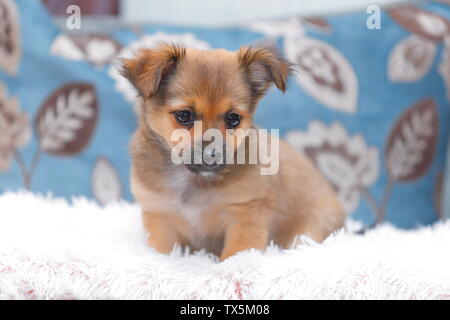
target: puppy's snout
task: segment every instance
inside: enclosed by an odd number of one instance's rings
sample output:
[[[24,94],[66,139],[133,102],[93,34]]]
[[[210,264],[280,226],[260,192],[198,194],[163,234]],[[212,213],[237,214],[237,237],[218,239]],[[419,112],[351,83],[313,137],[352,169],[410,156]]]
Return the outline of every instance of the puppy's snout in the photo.
[[[223,145],[221,148],[213,147],[207,143],[203,142],[202,147],[197,149],[192,152],[192,160],[190,164],[186,164],[186,167],[193,172],[199,173],[200,172],[218,172],[222,170],[225,166],[225,148]]]
[[[203,160],[204,164],[208,165],[212,165],[225,162],[223,160],[223,156],[221,151],[218,151],[214,149],[210,149],[212,150],[203,150]]]
[[[204,164],[189,164],[185,166],[191,171],[196,173],[209,172],[216,173],[224,169],[225,165],[223,164],[214,164],[210,165]]]

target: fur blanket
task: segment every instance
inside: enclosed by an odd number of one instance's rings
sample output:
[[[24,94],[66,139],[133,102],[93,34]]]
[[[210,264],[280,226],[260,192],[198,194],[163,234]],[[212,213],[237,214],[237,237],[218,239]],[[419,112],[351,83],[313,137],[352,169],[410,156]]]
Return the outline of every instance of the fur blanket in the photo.
[[[285,250],[272,246],[264,253],[256,251],[243,252],[219,264],[216,257],[201,252],[189,253],[177,249],[169,256],[160,254],[146,246],[146,235],[141,223],[137,205],[122,203],[103,208],[85,199],[74,199],[71,204],[63,200],[23,193],[8,193],[0,196],[0,299],[450,299],[450,221],[411,231],[402,231],[386,224],[361,236],[344,230],[335,234],[319,245],[305,238],[305,245],[297,249]]]

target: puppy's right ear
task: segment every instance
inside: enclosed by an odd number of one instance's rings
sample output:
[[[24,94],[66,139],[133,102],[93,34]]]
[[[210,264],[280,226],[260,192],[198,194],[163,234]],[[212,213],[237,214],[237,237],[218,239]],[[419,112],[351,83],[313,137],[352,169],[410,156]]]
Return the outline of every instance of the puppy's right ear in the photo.
[[[280,57],[277,52],[269,48],[261,48],[243,47],[237,51],[237,55],[240,67],[245,72],[253,95],[257,99],[261,98],[272,84],[275,84],[277,88],[284,92],[285,92],[288,77],[292,70],[292,64]]]
[[[163,44],[155,49],[141,49],[137,51],[134,58],[128,59],[122,59],[122,68],[121,73],[138,91],[141,97],[145,99],[151,98],[158,90],[162,82],[168,78],[175,70],[178,63],[185,55],[185,48],[179,45],[173,45]]]

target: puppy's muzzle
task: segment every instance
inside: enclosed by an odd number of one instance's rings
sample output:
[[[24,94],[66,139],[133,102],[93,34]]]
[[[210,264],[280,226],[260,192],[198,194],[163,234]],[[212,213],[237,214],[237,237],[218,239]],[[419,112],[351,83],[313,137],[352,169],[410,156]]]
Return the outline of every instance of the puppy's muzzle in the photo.
[[[210,150],[201,149],[201,153],[197,154],[198,158],[202,160],[201,163],[195,163],[194,159],[194,152],[192,152],[192,160],[190,164],[185,164],[187,168],[191,171],[195,173],[208,172],[215,173],[219,172],[225,168],[225,146],[222,151],[218,151],[214,149]]]
[[[226,164],[215,164],[211,165],[203,164],[190,164],[185,166],[191,171],[195,173],[208,172],[216,173],[219,172],[224,169],[225,165]]]

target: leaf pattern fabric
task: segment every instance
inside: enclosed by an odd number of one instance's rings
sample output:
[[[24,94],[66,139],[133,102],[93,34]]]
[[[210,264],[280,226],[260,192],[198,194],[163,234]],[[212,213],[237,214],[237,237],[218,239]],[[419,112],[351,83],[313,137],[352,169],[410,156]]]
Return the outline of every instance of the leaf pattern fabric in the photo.
[[[50,51],[53,55],[62,57],[70,60],[81,61],[88,61],[97,67],[101,67],[113,61],[121,48],[121,46],[118,42],[103,34],[75,34],[71,35],[61,34],[55,38],[50,49]]]
[[[396,47],[393,49],[389,58],[388,67],[389,79],[393,82],[412,82],[417,81],[423,77],[430,69],[434,60],[437,48],[436,43],[423,37],[415,35],[411,35],[398,43]]]
[[[287,133],[286,139],[294,148],[310,157],[325,176],[332,184],[337,192],[343,206],[348,212],[352,212],[358,207],[360,198],[359,191],[362,189],[367,189],[377,180],[379,173],[379,158],[378,149],[372,146],[368,146],[363,137],[358,134],[351,137],[342,125],[338,123],[334,123],[329,127],[316,120],[312,120],[309,124],[307,131],[294,130]]]
[[[16,74],[18,69],[21,57],[20,32],[20,23],[19,16],[15,2],[12,0],[0,0],[0,69],[12,75]]]
[[[153,47],[161,41],[174,42],[201,49],[220,49],[235,50],[245,45],[274,47],[286,58],[296,64],[296,71],[290,80],[286,94],[281,95],[274,89],[262,100],[255,116],[256,123],[261,127],[279,128],[282,135],[295,149],[309,157],[333,186],[349,215],[369,225],[386,221],[405,228],[432,223],[442,216],[445,165],[450,122],[450,5],[446,2],[428,2],[391,7],[381,12],[381,30],[365,29],[367,13],[363,11],[333,16],[303,18],[293,17],[279,20],[261,21],[232,28],[217,29],[151,25],[117,29],[105,34],[65,33],[54,25],[40,1],[16,0],[0,0],[0,192],[27,188],[33,191],[69,198],[80,195],[95,198],[102,206],[123,199],[130,201],[128,143],[136,125],[134,110],[137,95],[133,88],[118,73],[118,61],[142,47]]]
[[[108,159],[100,155],[96,160],[92,172],[92,191],[94,196],[100,204],[104,205],[121,200],[122,196],[121,184],[120,179],[114,166],[110,163]]]
[[[319,101],[329,108],[348,113],[355,113],[357,108],[358,90],[358,81],[353,68],[345,57],[335,48],[324,42],[319,40],[307,37],[294,38],[289,35],[285,37],[285,51],[289,60],[297,64],[298,72],[294,75],[301,87]]]
[[[396,181],[405,181],[414,180],[426,173],[433,160],[438,132],[438,122],[435,102],[430,99],[419,102],[409,109],[408,109],[399,117],[390,134],[386,148],[386,165],[390,178]]]
[[[42,105],[37,115],[36,122],[36,129],[40,144],[40,148],[46,152],[57,155],[73,155],[82,151],[88,143],[95,129],[98,111],[96,95],[94,87],[89,84],[76,83],[69,84],[55,91]]]
[[[28,115],[19,108],[19,102],[17,97],[8,97],[6,90],[3,85],[0,84],[0,163],[0,172],[9,169],[14,156],[15,151],[25,146],[29,141],[31,134],[31,130],[28,119]]]

